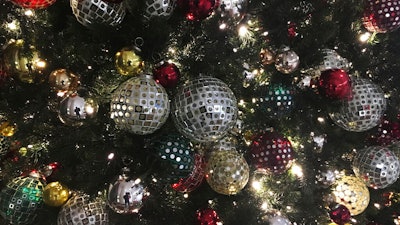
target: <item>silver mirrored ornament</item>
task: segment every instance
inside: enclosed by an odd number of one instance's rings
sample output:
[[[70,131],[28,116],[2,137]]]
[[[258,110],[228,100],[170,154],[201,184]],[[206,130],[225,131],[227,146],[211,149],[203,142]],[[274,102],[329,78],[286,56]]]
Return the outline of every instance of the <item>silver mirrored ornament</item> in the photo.
[[[298,67],[300,63],[300,61],[299,57],[296,52],[295,52],[288,47],[283,47],[277,54],[275,60],[275,66],[278,71],[285,74],[289,74],[297,70]]]
[[[93,118],[97,115],[99,105],[98,107],[97,101],[89,96],[85,97],[82,97],[76,93],[73,93],[62,100],[59,105],[59,109],[58,116],[61,121],[62,122],[67,125],[74,126],[79,126],[83,125],[86,120]]]
[[[236,122],[238,109],[236,97],[230,88],[223,82],[216,78],[205,76],[201,76],[201,77],[191,80],[182,86],[178,91],[172,103],[173,111],[173,120],[179,132],[194,141],[203,142],[216,141],[224,136],[235,126]]]
[[[144,15],[145,19],[149,20],[154,17],[162,17],[169,18],[172,14],[176,6],[176,1],[178,0],[146,0],[145,3],[145,13]]]
[[[318,70],[321,72],[326,70],[335,69],[341,69],[347,71],[351,68],[351,65],[347,59],[340,56],[335,50],[331,49],[322,49],[323,60],[322,61],[318,67]]]

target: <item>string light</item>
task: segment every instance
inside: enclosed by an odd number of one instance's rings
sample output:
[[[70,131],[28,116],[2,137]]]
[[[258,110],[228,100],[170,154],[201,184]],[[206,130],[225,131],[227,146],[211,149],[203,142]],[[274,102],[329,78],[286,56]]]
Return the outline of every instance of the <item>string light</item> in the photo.
[[[29,9],[28,9],[24,11],[24,15],[29,17],[34,16],[34,14],[33,10]]]
[[[12,22],[6,24],[6,28],[11,31],[14,31],[19,30],[20,26],[19,22],[17,20],[13,20]]]
[[[363,43],[366,43],[370,38],[371,37],[371,33],[370,32],[366,32],[364,33],[359,35],[359,41]]]
[[[115,154],[114,153],[110,153],[107,157],[108,160],[112,160],[114,158]]]
[[[303,172],[301,167],[295,163],[294,163],[291,168],[291,172],[295,175],[300,178],[304,176]]]

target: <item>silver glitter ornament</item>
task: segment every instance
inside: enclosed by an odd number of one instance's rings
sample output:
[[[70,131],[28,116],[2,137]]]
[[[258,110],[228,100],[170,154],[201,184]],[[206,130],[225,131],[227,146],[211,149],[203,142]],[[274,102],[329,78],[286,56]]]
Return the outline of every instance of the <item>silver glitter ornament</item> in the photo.
[[[143,205],[143,201],[148,194],[147,190],[142,184],[140,179],[132,180],[128,174],[130,170],[126,167],[122,169],[122,174],[118,175],[116,179],[110,183],[107,192],[107,203],[110,208],[117,213],[122,214],[126,214],[137,213]]]
[[[278,71],[285,74],[289,74],[297,70],[298,66],[299,66],[300,62],[299,56],[292,50],[288,47],[283,47],[277,54],[275,60],[275,66]]]
[[[79,23],[85,26],[89,26],[93,24],[102,24],[114,26],[119,25],[123,20],[126,14],[126,9],[124,4],[112,3],[107,2],[100,0],[70,0],[70,4],[72,11]]]
[[[145,3],[145,12],[144,17],[149,20],[154,17],[160,17],[169,18],[172,14],[176,6],[176,0],[146,0]]]
[[[98,198],[91,200],[89,195],[81,193],[77,193],[72,197],[64,204],[59,212],[57,220],[57,225],[108,225],[108,214],[106,210],[106,206],[105,202]]]
[[[10,138],[5,136],[0,135],[0,157],[1,157],[5,156],[8,152],[11,144]]]
[[[400,171],[400,163],[398,157],[391,151],[388,148],[379,146],[372,146],[361,150],[355,157],[353,163],[353,170],[356,175],[363,180],[370,187],[377,189],[382,189],[387,187],[397,181]]]
[[[112,93],[111,99],[111,118],[115,121],[117,128],[131,132],[135,134],[144,135],[151,134],[160,128],[166,121],[169,115],[170,109],[168,94],[163,87],[152,79],[152,75],[142,74],[140,76],[131,78],[122,84]]]
[[[330,117],[336,125],[337,125],[348,131],[361,132],[366,131],[378,125],[379,124],[387,105],[382,89],[377,85],[366,79],[362,78],[353,78],[352,81],[352,96],[351,100],[346,100],[342,102],[342,104],[337,111],[329,114]]]
[[[235,126],[236,122],[238,109],[236,97],[230,88],[225,83],[218,79],[213,77],[201,76],[201,77],[191,80],[180,88],[172,103],[173,111],[172,116],[176,127],[183,135],[194,141],[201,142],[205,142],[216,141],[224,136]]]

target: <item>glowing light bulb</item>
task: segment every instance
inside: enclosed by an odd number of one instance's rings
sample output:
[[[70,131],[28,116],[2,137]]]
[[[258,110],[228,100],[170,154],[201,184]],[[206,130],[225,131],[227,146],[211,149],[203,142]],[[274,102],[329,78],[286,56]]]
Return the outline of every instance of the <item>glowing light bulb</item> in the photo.
[[[248,29],[246,25],[241,25],[238,30],[238,32],[239,36],[244,37],[247,35],[248,31]]]
[[[112,160],[114,158],[115,154],[114,153],[110,153],[107,158],[109,159],[107,160]]]
[[[252,182],[252,187],[256,190],[258,191],[261,190],[262,186],[260,181],[255,180],[255,181]]]
[[[291,169],[292,173],[296,175],[298,177],[303,177],[304,174],[303,173],[302,169],[299,165],[295,164],[294,163]]]
[[[219,29],[223,30],[227,28],[227,24],[225,23],[223,23],[219,25]]]
[[[371,36],[371,33],[367,32],[364,33],[359,36],[359,41],[364,43],[368,41]]]

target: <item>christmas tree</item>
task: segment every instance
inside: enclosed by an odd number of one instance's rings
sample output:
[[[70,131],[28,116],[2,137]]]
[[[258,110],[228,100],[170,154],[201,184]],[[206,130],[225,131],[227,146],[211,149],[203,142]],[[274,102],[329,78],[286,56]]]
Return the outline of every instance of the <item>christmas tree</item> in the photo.
[[[399,104],[400,36],[400,0],[342,0],[222,0],[7,0],[1,2],[0,13],[0,216],[0,224],[59,224],[162,225],[199,224],[203,225],[312,224],[400,224],[399,193],[400,150]]]

